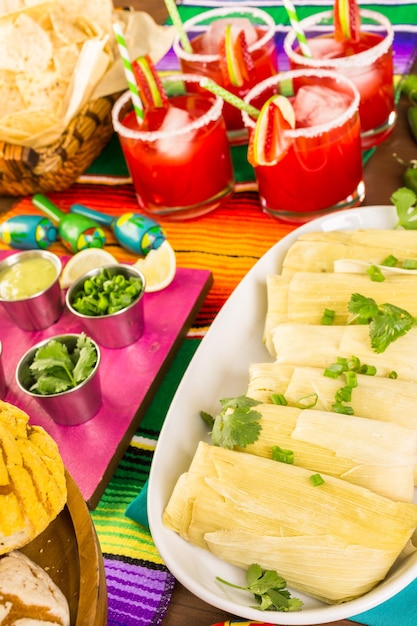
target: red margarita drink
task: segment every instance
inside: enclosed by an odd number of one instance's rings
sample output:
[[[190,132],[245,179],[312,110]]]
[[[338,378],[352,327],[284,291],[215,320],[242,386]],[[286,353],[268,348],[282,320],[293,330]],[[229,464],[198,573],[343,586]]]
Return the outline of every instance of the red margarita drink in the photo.
[[[308,58],[301,54],[295,33],[292,29],[284,40],[284,49],[289,59],[292,68],[324,68],[340,72],[353,81],[360,92],[360,109],[362,148],[368,149],[384,140],[393,130],[396,119],[394,99],[392,49],[393,35],[392,25],[386,17],[373,11],[360,10],[361,29],[359,41],[337,41],[334,36],[334,15],[332,11],[316,14],[300,22],[300,26],[306,35],[312,57]]]
[[[130,92],[126,92],[118,100],[113,110],[113,125],[118,134],[127,165],[131,175],[139,206],[147,213],[177,219],[196,217],[216,208],[225,197],[233,191],[234,178],[229,146],[222,111],[222,100],[211,95],[187,92],[184,81],[189,85],[199,81],[200,77],[174,75],[163,79],[173,84],[169,89],[175,88],[175,95],[170,95],[167,107],[145,109],[143,122],[139,123],[132,109]]]
[[[353,83],[341,75],[323,70],[298,70],[282,73],[259,84],[245,97],[245,101],[258,109],[270,98],[277,94],[283,94],[290,100],[295,118],[295,127],[281,131],[280,147],[275,160],[267,164],[254,163],[261,204],[265,211],[283,221],[298,224],[335,210],[357,206],[364,198],[359,112],[359,94]],[[255,132],[255,120],[244,112],[242,116],[251,134]],[[276,141],[270,132],[258,135],[270,146]]]
[[[207,77],[236,95],[243,98],[253,86],[277,72],[278,66],[275,42],[275,23],[268,13],[256,8],[248,7],[231,8],[225,7],[204,12],[185,22],[184,27],[193,49],[192,53],[185,51],[178,36],[174,41],[174,50],[178,57],[182,71],[199,74]],[[229,138],[234,144],[247,140],[247,135],[239,110],[225,102],[223,111]],[[231,25],[233,37],[237,38],[239,31],[244,32],[244,50],[233,50],[233,46],[228,47],[232,58],[228,58],[228,52],[224,49],[225,31],[227,25]],[[242,76],[235,76],[236,65],[238,74],[243,63]]]

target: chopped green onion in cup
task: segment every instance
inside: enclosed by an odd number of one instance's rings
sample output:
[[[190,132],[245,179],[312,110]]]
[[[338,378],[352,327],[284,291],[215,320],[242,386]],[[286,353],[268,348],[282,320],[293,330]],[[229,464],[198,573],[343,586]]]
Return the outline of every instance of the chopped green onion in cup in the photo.
[[[121,274],[111,275],[107,269],[104,267],[98,275],[86,279],[81,290],[76,295],[72,303],[72,307],[78,312],[83,315],[92,316],[99,316],[110,315],[128,307],[132,303],[139,298],[143,291],[144,286],[140,278],[132,277],[127,277]]]

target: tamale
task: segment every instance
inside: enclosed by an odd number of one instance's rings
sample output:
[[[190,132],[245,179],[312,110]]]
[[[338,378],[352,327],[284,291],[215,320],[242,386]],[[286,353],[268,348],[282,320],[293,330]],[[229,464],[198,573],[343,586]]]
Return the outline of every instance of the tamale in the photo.
[[[390,344],[383,353],[377,353],[371,348],[368,325],[336,326],[329,326],[309,324],[285,323],[277,326],[272,333],[272,339],[276,356],[276,362],[287,365],[298,365],[319,367],[324,369],[340,357],[350,358],[354,355],[359,358],[362,364],[372,365],[376,367],[376,376],[387,376],[390,372],[395,371],[399,379],[417,382],[417,328],[413,328],[405,335]]]
[[[311,408],[316,410],[331,411],[336,393],[345,382],[344,375],[335,379],[324,375],[324,368],[292,365],[276,363],[254,363],[249,366],[249,381],[246,395],[263,403],[271,403],[273,394],[280,393],[284,395],[289,406],[299,406]],[[412,381],[357,374],[357,385],[352,391],[352,398],[347,404],[352,407],[355,415],[401,425],[411,429],[417,429],[417,385]]]
[[[330,603],[338,603],[355,598],[370,590],[384,578],[409,541],[417,524],[417,506],[410,503],[396,502],[378,495],[367,489],[324,474],[322,484],[314,487],[310,479],[312,471],[241,452],[228,450],[200,442],[188,472],[180,478],[180,488],[175,488],[163,515],[163,523],[193,544],[214,552],[218,557],[245,569],[256,562],[264,569],[273,569],[285,578],[289,586]]]
[[[332,272],[334,261],[342,258],[357,259],[379,264],[389,255],[394,255],[400,262],[409,258],[417,259],[417,233],[411,230],[377,229],[369,229],[353,231],[331,231],[327,232],[317,231],[303,234],[292,244],[283,260],[282,275],[289,275],[297,271]]]
[[[335,312],[334,324],[346,324],[351,316],[348,307],[352,294],[358,293],[366,297],[373,298],[377,304],[390,303],[406,310],[412,315],[417,316],[417,275],[392,274],[386,277],[383,282],[372,281],[367,274],[329,272],[324,274],[315,272],[297,272],[289,278],[280,277],[280,280],[269,285],[267,293],[268,299],[267,318],[272,315],[278,316],[279,323],[289,321],[316,324],[320,324],[326,307]],[[267,325],[270,329],[272,324],[268,321]],[[285,298],[287,303],[285,316]],[[277,312],[277,301],[279,308]]]
[[[261,404],[254,407],[261,416],[260,421],[261,429],[258,439],[253,443],[246,446],[242,451],[271,459],[273,446],[292,451],[294,465],[306,468],[314,472],[325,473],[367,488],[394,500],[412,502],[414,494],[414,476],[417,463],[417,431],[393,424],[361,417],[271,404]]]

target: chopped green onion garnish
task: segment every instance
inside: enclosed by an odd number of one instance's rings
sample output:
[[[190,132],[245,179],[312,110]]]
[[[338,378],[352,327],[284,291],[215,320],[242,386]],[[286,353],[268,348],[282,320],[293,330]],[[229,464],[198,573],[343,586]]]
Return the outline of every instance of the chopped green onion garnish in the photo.
[[[375,376],[377,371],[375,366],[365,364],[360,367],[359,373],[366,375],[373,376]]]
[[[347,362],[347,369],[351,371],[358,371],[360,367],[360,359],[357,357],[353,355]]]
[[[325,369],[323,373],[323,375],[327,377],[336,379],[337,378],[345,371],[345,367],[343,364],[339,363],[333,363]]]
[[[391,371],[390,373],[389,371],[388,378],[393,379],[397,379],[398,377],[398,373],[395,371]]]
[[[272,460],[289,464],[294,464],[294,452],[291,450],[283,449],[278,446],[272,446]]]
[[[271,399],[272,403],[276,405],[281,405],[286,406],[289,404],[288,403],[284,395],[280,393],[276,393],[271,395]]]
[[[344,386],[339,389],[338,390],[335,395],[335,399],[337,403],[345,402],[349,402],[351,401],[352,393],[352,387],[348,386]]]
[[[397,265],[398,261],[398,259],[393,255],[389,255],[382,261],[381,265],[389,267],[394,267]]]
[[[325,481],[323,479],[320,474],[317,473],[310,476],[309,479],[313,486],[318,486],[324,484]]]
[[[340,402],[339,402],[332,405],[332,411],[336,413],[348,415],[354,415],[354,412],[352,407],[344,405]]]
[[[335,317],[335,312],[336,311],[325,308],[321,321],[322,326],[323,325],[332,325],[334,321]]]
[[[366,271],[372,281],[377,282],[383,282],[385,281],[385,277],[379,267],[375,266],[376,265],[371,265]]]
[[[318,394],[314,393],[307,396],[301,398],[296,402],[294,403],[297,408],[305,409],[309,409],[315,407],[317,403],[318,399]]]
[[[406,269],[413,270],[417,269],[417,260],[415,259],[405,259],[402,264],[403,269]]]
[[[346,381],[347,385],[352,388],[355,387],[357,387],[357,377],[356,372],[352,371],[349,371],[345,373]]]

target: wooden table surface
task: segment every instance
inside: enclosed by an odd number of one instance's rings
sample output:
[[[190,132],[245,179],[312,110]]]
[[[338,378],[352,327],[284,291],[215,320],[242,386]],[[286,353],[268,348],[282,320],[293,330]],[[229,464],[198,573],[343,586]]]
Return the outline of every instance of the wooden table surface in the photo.
[[[403,184],[402,179],[404,168],[392,157],[395,152],[406,161],[417,158],[417,145],[412,138],[407,125],[406,112],[408,105],[407,100],[401,99],[398,109],[398,121],[394,132],[389,139],[380,145],[365,168],[365,176],[366,196],[364,204],[369,206],[390,204],[390,198],[393,192]],[[233,616],[206,604],[186,590],[181,584],[177,582],[174,591],[167,613],[163,621],[163,626],[207,626],[233,618]],[[132,0],[128,3],[118,0],[114,0],[116,6],[131,6],[137,10],[143,10],[149,12],[158,23],[164,23],[167,14],[163,0]],[[0,210],[7,210],[17,199],[0,197]],[[344,620],[339,620],[327,626],[354,626],[355,622]],[[260,614],[260,620],[269,616]]]

